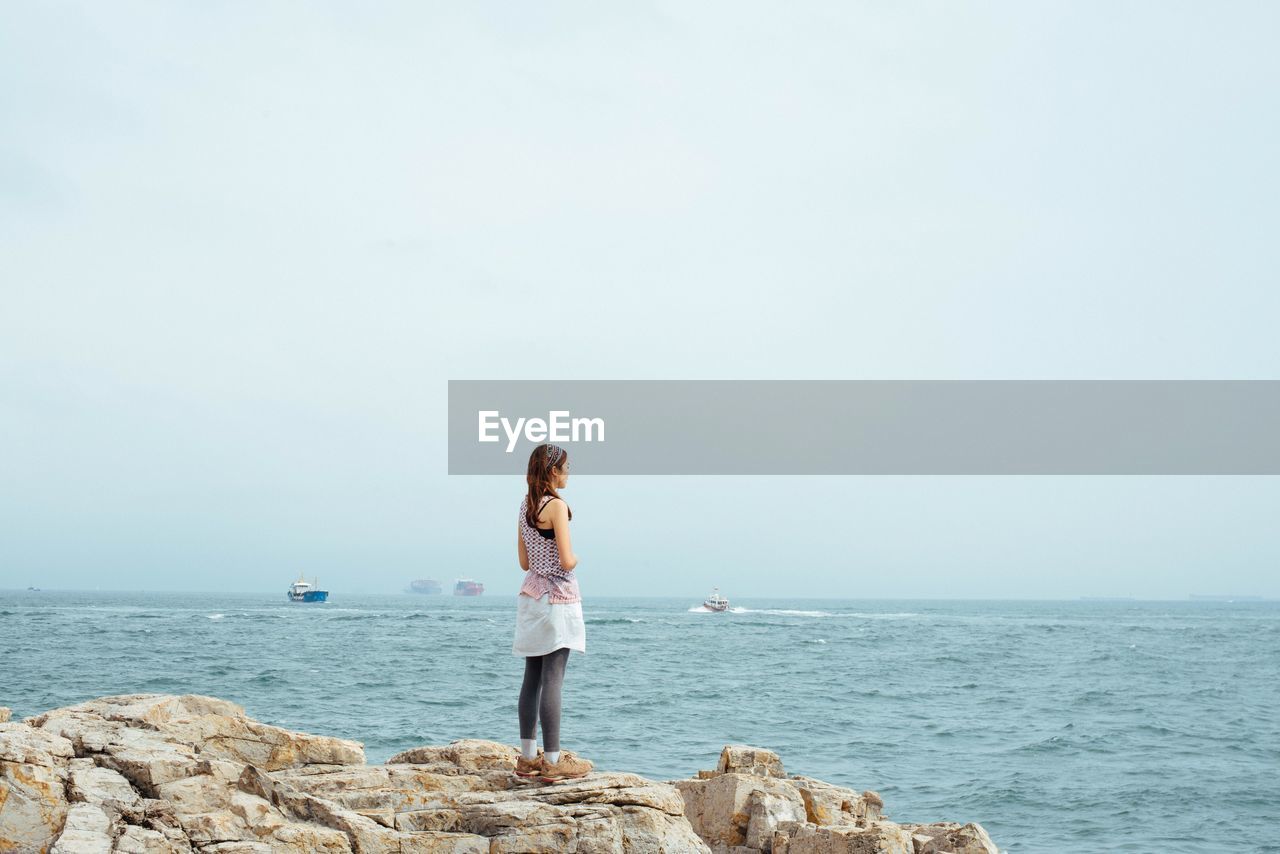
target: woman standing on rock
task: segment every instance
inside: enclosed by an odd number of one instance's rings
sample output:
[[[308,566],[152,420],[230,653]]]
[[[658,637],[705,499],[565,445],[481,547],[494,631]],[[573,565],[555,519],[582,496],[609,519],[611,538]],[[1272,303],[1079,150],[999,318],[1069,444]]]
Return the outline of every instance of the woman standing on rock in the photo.
[[[515,775],[551,782],[585,776],[592,768],[592,763],[560,748],[561,693],[565,670],[571,648],[585,653],[585,630],[575,569],[579,561],[572,551],[569,528],[572,512],[557,492],[568,480],[568,453],[557,445],[542,444],[532,450],[527,469],[527,493],[522,502],[518,522],[518,559],[526,577],[517,598],[517,613],[513,655],[525,656],[525,671],[518,703],[522,755],[516,761]],[[536,750],[536,729],[541,720],[544,750]]]

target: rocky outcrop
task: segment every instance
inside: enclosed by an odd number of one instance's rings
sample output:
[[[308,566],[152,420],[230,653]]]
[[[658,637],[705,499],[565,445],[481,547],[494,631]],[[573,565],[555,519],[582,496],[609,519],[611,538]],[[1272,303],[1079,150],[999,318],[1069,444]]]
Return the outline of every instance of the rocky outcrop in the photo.
[[[981,825],[948,823],[928,824],[899,824],[889,821],[883,812],[883,801],[875,791],[858,792],[799,775],[786,775],[780,758],[770,750],[732,745],[724,747],[715,771],[699,771],[694,779],[669,781],[683,794],[686,815],[695,831],[716,854],[862,854],[1000,854]]]
[[[998,851],[977,824],[893,825],[883,817],[879,798],[784,772],[777,754],[757,748],[726,746],[717,768],[689,780],[658,782],[625,772],[597,771],[582,779],[551,786],[512,777],[516,749],[478,739],[415,748],[392,757],[383,765],[366,766],[359,742],[295,732],[254,721],[237,705],[213,697],[144,694],[102,698],[0,725],[0,852],[52,852],[56,854],[199,852],[245,854],[252,852],[383,852],[426,854],[445,852],[761,852],[882,852],[992,854]]]
[[[0,723],[0,851],[47,850],[65,826],[69,807],[65,793],[65,787],[68,764],[75,755],[72,744],[65,738],[18,723]]]

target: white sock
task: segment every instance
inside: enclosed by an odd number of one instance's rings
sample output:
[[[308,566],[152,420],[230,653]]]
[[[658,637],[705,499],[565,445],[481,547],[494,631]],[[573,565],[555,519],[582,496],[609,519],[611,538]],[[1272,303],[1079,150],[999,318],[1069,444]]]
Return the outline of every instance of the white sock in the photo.
[[[557,750],[555,751],[544,751],[544,762],[557,763],[561,751]]]
[[[536,758],[536,739],[521,739],[521,751],[523,758],[530,760]]]

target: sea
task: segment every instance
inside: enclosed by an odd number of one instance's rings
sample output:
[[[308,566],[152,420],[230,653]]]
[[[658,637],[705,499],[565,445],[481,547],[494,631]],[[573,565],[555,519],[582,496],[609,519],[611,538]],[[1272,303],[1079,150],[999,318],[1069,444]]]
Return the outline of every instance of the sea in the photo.
[[[979,821],[1006,852],[1280,852],[1280,601],[1123,601],[736,599],[723,614],[702,610],[698,598],[585,598],[587,653],[572,653],[563,689],[562,745],[595,761],[597,769],[629,770],[662,781],[713,768],[724,744],[749,744],[777,751],[787,770],[858,790],[878,791],[893,821]],[[518,745],[517,700],[524,660],[511,654],[515,595],[333,594],[325,604],[291,604],[280,594],[74,591],[0,591],[0,705],[12,706],[14,719],[99,696],[146,692],[207,694],[234,701],[263,723],[361,741],[371,764],[416,745],[479,737]]]

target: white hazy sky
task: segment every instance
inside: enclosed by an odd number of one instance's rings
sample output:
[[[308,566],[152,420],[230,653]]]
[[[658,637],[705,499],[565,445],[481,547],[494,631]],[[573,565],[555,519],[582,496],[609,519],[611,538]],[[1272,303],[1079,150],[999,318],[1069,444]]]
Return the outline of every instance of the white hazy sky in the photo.
[[[478,577],[498,596],[519,588],[513,532],[522,479],[446,477],[445,386],[449,378],[1280,379],[1278,256],[1276,3],[1155,2],[919,3],[9,3],[0,44],[0,587],[281,591],[302,568],[334,592],[400,590],[411,577]],[[1183,597],[1192,591],[1280,595],[1277,477],[593,478],[579,471],[570,487],[584,594],[704,594],[714,583],[730,596]]]

